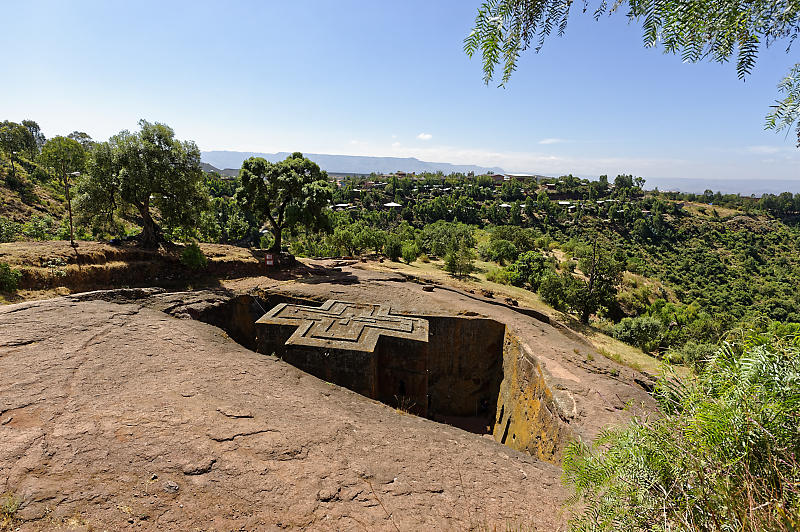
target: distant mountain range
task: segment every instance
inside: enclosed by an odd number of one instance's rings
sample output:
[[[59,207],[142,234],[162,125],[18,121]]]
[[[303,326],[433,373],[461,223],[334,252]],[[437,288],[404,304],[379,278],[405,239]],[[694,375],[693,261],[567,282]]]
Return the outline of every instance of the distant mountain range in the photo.
[[[351,174],[389,173],[398,171],[419,173],[424,172],[434,173],[440,171],[445,174],[474,172],[475,174],[498,173],[504,173],[504,169],[497,167],[483,167],[475,165],[459,165],[448,163],[427,162],[412,158],[356,156],[304,153],[304,155],[318,164],[320,168],[330,173]],[[201,155],[201,161],[223,171],[234,168],[236,174],[244,160],[250,157],[262,157],[271,162],[275,162],[285,159],[291,153],[281,152],[272,154],[266,153],[227,151],[203,151]]]
[[[420,173],[441,171],[445,174],[474,172],[476,175],[490,173],[506,173],[502,168],[429,162],[413,158],[379,157],[320,154],[303,154],[319,165],[331,175],[368,175],[373,172],[380,173],[391,173],[399,171]],[[776,194],[786,191],[800,193],[800,180],[784,180],[757,178],[746,180],[728,180],[685,178],[667,178],[647,177],[645,185],[645,189],[674,190],[685,192],[701,193],[708,188],[716,192],[761,196],[766,193]],[[229,151],[203,151],[201,157],[205,171],[215,171],[228,176],[237,176],[243,160],[253,156],[262,157],[272,162],[282,160],[291,154],[284,152],[271,154],[265,153]],[[598,177],[583,176],[594,180]]]
[[[776,194],[787,192],[800,193],[800,180],[754,178],[749,180],[737,179],[726,180],[693,178],[646,178],[645,189],[651,190],[657,187],[660,191],[667,191],[672,190],[690,193],[702,193],[706,190],[718,191],[724,194],[740,194],[744,196],[754,195],[758,197],[764,194]]]

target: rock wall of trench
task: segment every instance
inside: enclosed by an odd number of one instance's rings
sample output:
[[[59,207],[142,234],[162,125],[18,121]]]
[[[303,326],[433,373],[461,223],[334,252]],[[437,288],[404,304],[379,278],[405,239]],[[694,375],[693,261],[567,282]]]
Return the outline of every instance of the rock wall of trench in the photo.
[[[496,421],[492,434],[497,441],[514,449],[528,453],[538,458],[552,462],[559,462],[564,447],[573,437],[571,428],[561,419],[551,390],[547,384],[541,367],[534,356],[515,333],[506,330],[503,348],[503,379],[498,397]]]

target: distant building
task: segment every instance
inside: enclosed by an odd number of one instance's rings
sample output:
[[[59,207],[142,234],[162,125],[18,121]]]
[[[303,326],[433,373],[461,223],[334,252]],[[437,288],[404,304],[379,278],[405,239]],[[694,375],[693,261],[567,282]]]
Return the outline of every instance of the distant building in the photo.
[[[525,182],[532,181],[536,181],[538,176],[533,174],[528,174],[516,173],[512,174],[510,173],[508,174],[504,174],[504,179],[507,181],[513,179]]]

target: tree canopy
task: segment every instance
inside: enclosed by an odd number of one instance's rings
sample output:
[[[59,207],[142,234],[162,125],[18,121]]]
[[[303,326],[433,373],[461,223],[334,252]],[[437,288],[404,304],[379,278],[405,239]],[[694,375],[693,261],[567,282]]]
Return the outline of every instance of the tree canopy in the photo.
[[[25,155],[28,159],[33,160],[38,155],[46,140],[37,123],[32,120],[24,120],[20,123],[12,122],[8,120],[4,120],[0,125],[0,149],[10,155],[15,152],[21,155]]]
[[[81,207],[90,218],[106,220],[120,207],[132,207],[138,215],[138,221],[143,228],[139,238],[143,246],[155,247],[165,240],[162,228],[155,220],[153,209],[157,209],[162,223],[172,229],[193,233],[199,225],[201,215],[208,202],[208,194],[204,186],[203,174],[200,164],[200,151],[194,142],[177,140],[172,129],[164,124],[140,120],[140,132],[123,131],[106,142],[97,144],[93,149],[87,178],[81,181]]]
[[[685,62],[711,61],[724,62],[734,59],[738,76],[744,79],[756,65],[760,48],[782,41],[787,42],[787,51],[800,31],[800,2],[796,0],[720,0],[715,2],[687,1],[650,2],[639,0],[611,2],[600,0],[595,6],[586,0],[580,4],[584,12],[589,11],[596,18],[619,11],[626,5],[628,19],[642,25],[644,47],[662,47],[666,53],[679,54]],[[484,80],[488,83],[494,79],[497,69],[502,68],[501,84],[507,84],[516,68],[520,54],[532,47],[538,53],[551,33],[564,35],[574,3],[570,0],[485,0],[478,10],[474,28],[464,42],[464,49],[469,56],[480,54],[483,61]],[[796,125],[800,140],[800,64],[797,63],[778,87],[785,94],[767,117],[766,127],[779,130]]]
[[[290,229],[301,223],[309,227],[318,226],[325,221],[323,210],[333,198],[326,171],[322,171],[317,164],[306,158],[299,152],[295,152],[284,160],[276,163],[271,163],[261,157],[251,157],[243,162],[240,173],[242,187],[236,194],[244,209],[251,212],[262,221],[268,224],[273,238],[271,250],[281,252],[282,234],[284,229]]]

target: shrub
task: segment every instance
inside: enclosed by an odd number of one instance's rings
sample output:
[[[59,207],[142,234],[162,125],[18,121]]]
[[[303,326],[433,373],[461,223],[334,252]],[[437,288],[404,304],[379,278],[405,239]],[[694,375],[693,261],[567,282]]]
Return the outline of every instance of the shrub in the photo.
[[[402,255],[402,243],[400,239],[395,235],[389,235],[384,244],[384,252],[390,260],[395,261]]]
[[[401,251],[402,256],[404,261],[408,264],[410,264],[416,260],[420,253],[418,246],[413,242],[406,242],[402,244]]]
[[[48,240],[51,236],[53,232],[53,222],[52,217],[48,216],[38,217],[40,216],[33,216],[30,220],[23,225],[22,231],[24,236],[33,240]]]
[[[11,268],[7,263],[0,263],[0,292],[12,293],[17,290],[19,280],[21,276],[21,272]]]
[[[14,529],[17,521],[15,517],[16,513],[20,506],[20,499],[10,493],[0,495],[0,531],[10,530]]]
[[[734,530],[747,532],[796,530],[800,522],[800,495],[796,480],[800,477],[798,415],[800,411],[800,333],[796,330],[767,336],[750,333],[737,343],[721,347],[695,381],[662,380],[656,392],[663,414],[646,419],[635,419],[622,428],[605,430],[592,445],[579,441],[568,444],[563,457],[564,479],[576,492],[571,501],[578,506],[570,522],[571,530]]]
[[[183,265],[193,270],[199,270],[205,268],[207,265],[207,259],[197,243],[193,242],[183,249],[180,260]]]
[[[562,278],[553,272],[548,272],[542,279],[539,285],[538,292],[543,301],[555,309],[563,311],[567,308],[568,296],[565,285]]]
[[[509,270],[506,268],[492,268],[487,271],[486,275],[487,281],[494,282],[501,284],[512,284],[510,278]]]
[[[22,233],[21,225],[6,217],[0,216],[0,242],[11,242],[17,239]]]
[[[651,316],[640,316],[633,318],[623,318],[614,328],[614,337],[628,344],[638,347],[644,351],[651,351],[657,347],[659,342],[663,325],[659,319]]]
[[[450,251],[445,255],[444,262],[444,270],[456,276],[464,276],[470,274],[474,269],[474,264],[475,254],[472,248],[462,247]]]
[[[669,362],[679,364],[684,364],[691,367],[697,372],[701,371],[707,362],[716,354],[719,349],[716,345],[704,343],[700,343],[690,340],[682,346],[672,349],[667,354],[667,358]]]

